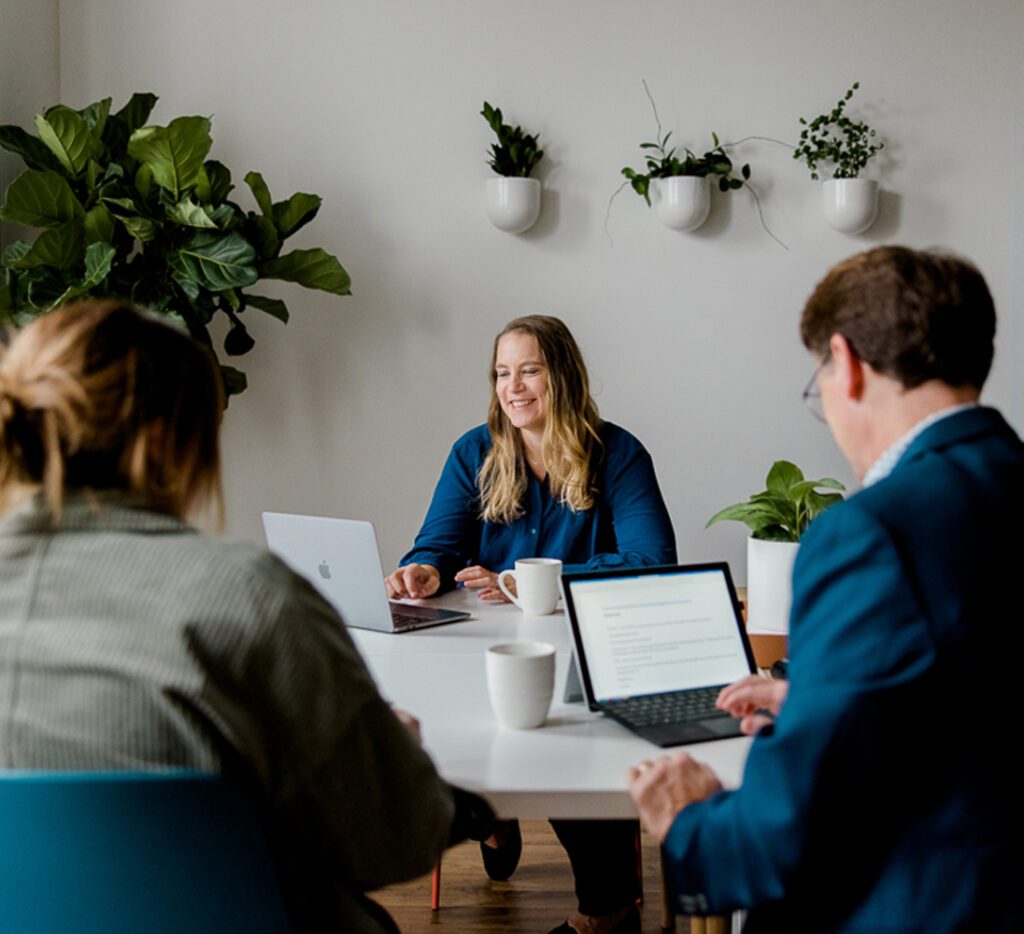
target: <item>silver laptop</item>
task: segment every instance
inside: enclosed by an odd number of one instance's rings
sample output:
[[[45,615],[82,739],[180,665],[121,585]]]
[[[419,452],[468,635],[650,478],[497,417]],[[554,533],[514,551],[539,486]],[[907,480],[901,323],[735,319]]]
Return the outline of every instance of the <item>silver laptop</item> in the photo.
[[[387,599],[376,535],[371,522],[269,512],[262,514],[268,547],[314,586],[337,610],[348,626],[386,632],[403,632],[470,618],[468,612],[391,601]]]
[[[640,568],[562,574],[562,587],[566,610],[572,629],[576,659],[584,694],[591,710],[603,712],[658,746],[670,746],[740,735],[739,721],[713,706],[721,687],[755,672],[753,657],[726,563],[695,565]]]

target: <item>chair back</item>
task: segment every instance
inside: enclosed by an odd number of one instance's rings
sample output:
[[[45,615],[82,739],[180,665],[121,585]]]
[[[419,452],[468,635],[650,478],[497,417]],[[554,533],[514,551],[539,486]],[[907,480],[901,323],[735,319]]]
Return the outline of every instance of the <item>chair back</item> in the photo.
[[[0,930],[24,934],[222,934],[236,931],[248,934],[288,934],[291,930],[267,845],[253,809],[241,793],[217,776],[189,772],[149,773],[0,772]]]

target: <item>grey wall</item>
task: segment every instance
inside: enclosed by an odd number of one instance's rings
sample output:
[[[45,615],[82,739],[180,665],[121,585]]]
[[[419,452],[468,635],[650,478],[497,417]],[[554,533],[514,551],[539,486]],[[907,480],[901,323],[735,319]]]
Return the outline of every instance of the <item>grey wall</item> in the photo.
[[[43,108],[55,102],[60,96],[59,71],[59,0],[0,0],[0,124],[17,124],[31,130],[33,116]],[[0,190],[4,191],[13,179],[24,167],[19,157],[0,149]],[[12,240],[32,233],[6,224],[0,224],[0,251]]]
[[[810,474],[852,478],[825,430],[803,410],[798,397],[813,368],[795,333],[801,303],[830,263],[877,242],[948,246],[976,260],[989,279],[1001,314],[998,359],[986,398],[1024,422],[1020,217],[1021,114],[1023,5],[1015,0],[778,0],[737,0],[723,8],[679,0],[521,0],[512,4],[490,0],[300,0],[287,4],[265,0],[61,0],[59,31],[49,25],[48,5],[30,0],[40,19],[17,16],[3,46],[19,50],[18,72],[40,72],[35,91],[52,89],[51,55],[26,51],[41,30],[46,50],[59,34],[61,96],[74,107],[111,94],[117,107],[136,89],[158,93],[157,122],[192,112],[213,115],[214,154],[241,178],[249,168],[261,171],[278,198],[300,188],[324,196],[322,215],[294,241],[336,252],[354,277],[354,297],[340,299],[281,285],[294,314],[286,328],[273,319],[251,321],[258,348],[242,361],[252,387],[232,404],[224,423],[230,533],[259,539],[261,508],[369,518],[377,523],[386,565],[396,561],[417,529],[451,440],[483,418],[487,400],[486,367],[492,336],[509,318],[528,311],[561,315],[575,332],[589,361],[602,415],[633,430],[652,450],[685,559],[728,558],[745,579],[744,530],[733,524],[702,530],[711,512],[756,490],[774,458],[792,458]],[[882,217],[863,237],[843,237],[824,226],[817,187],[783,147],[767,142],[745,142],[733,155],[751,164],[767,222],[789,251],[766,236],[747,192],[715,197],[710,221],[693,235],[668,230],[627,190],[605,211],[623,165],[640,165],[639,143],[655,135],[642,77],[655,93],[664,127],[692,148],[754,134],[796,142],[799,118],[827,110],[854,79],[862,83],[852,106],[884,135],[888,146],[871,171],[883,183]],[[478,112],[485,98],[542,136],[545,207],[537,228],[519,237],[496,231],[484,216],[483,189],[490,132]],[[27,122],[28,112],[4,83],[2,120]],[[0,1],[8,18],[30,2]]]

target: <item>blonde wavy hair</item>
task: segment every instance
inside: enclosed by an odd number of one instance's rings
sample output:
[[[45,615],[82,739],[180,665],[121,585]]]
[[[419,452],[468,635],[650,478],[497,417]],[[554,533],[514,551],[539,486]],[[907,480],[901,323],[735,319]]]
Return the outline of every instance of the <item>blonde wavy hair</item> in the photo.
[[[590,394],[587,370],[578,346],[570,331],[559,318],[541,315],[531,315],[511,320],[495,338],[490,367],[491,396],[487,422],[492,444],[478,474],[482,520],[503,524],[511,523],[523,513],[522,499],[527,487],[528,477],[525,447],[520,432],[513,427],[501,407],[496,390],[497,378],[496,365],[499,343],[510,332],[521,332],[535,337],[548,372],[547,414],[542,441],[542,453],[553,497],[574,511],[590,510],[595,503],[597,466],[601,445],[599,431],[601,424],[597,406]]]
[[[40,317],[16,333],[0,357],[0,510],[4,511],[40,489],[55,520],[60,517],[66,490],[118,490],[136,494],[154,508],[181,518],[212,503],[216,506],[218,525],[223,524],[223,499],[220,478],[218,433],[223,397],[220,376],[209,354],[188,336],[122,303],[90,301],[64,307]]]

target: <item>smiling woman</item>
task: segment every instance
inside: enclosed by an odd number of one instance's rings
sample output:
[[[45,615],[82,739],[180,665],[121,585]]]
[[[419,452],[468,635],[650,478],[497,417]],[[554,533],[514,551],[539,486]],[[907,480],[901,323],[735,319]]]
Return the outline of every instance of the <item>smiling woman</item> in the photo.
[[[600,417],[590,393],[587,369],[575,340],[565,324],[555,317],[532,315],[512,320],[495,339],[490,370],[492,390],[487,422],[463,435],[453,446],[414,546],[386,581],[390,597],[427,597],[458,585],[476,589],[482,600],[506,600],[496,583],[497,573],[525,557],[558,558],[569,569],[673,564],[676,557],[673,531],[648,452],[634,436]],[[639,925],[634,905],[638,893],[635,847],[637,824],[632,821],[557,821],[552,823],[572,862],[579,901],[578,928],[592,918],[597,930],[633,931]],[[521,846],[517,823],[502,822],[483,846],[485,867],[493,879],[507,879],[515,870]]]
[[[561,319],[534,314],[511,321],[495,339],[490,370],[492,391],[487,423],[466,433],[454,444],[415,544],[387,581],[390,596],[421,598],[461,585],[477,589],[483,600],[506,600],[496,583],[497,572],[525,557],[554,557],[577,569],[669,563],[675,559],[674,537],[649,454],[634,436],[601,418],[590,393],[588,374],[576,341]]]

